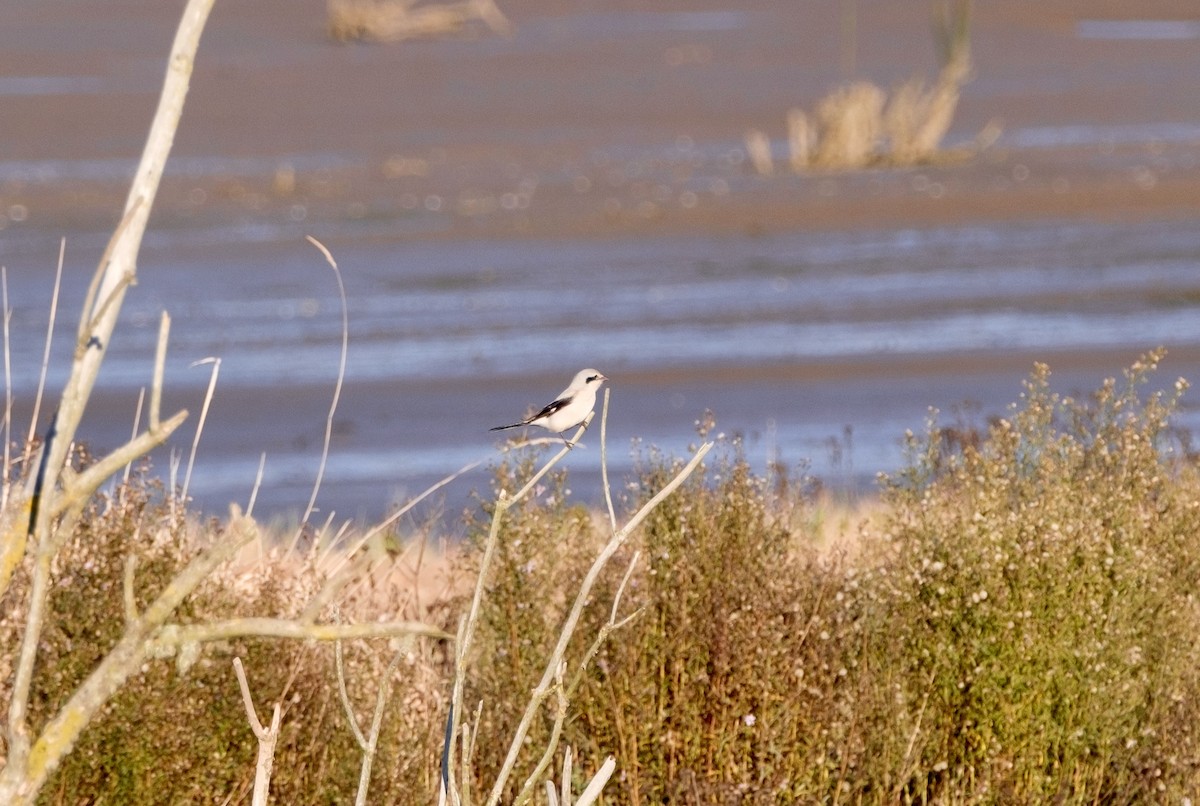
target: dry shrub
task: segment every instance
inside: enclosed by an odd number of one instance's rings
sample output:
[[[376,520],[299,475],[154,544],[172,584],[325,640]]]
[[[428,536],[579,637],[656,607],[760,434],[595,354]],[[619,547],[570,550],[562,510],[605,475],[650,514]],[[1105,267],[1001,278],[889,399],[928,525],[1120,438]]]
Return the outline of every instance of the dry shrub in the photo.
[[[856,82],[836,90],[819,102],[813,123],[800,109],[791,110],[788,121],[790,164],[793,170],[851,170],[874,166],[911,166],[930,163],[938,158],[942,142],[951,125],[966,75],[966,67],[958,63],[945,66],[932,87],[927,88],[923,80],[915,78],[899,86],[889,95],[871,82]]]
[[[392,42],[413,39],[442,37],[462,32],[471,22],[481,22],[497,33],[506,34],[511,31],[511,24],[495,4],[494,0],[460,0],[446,3],[422,4],[415,0],[327,0],[328,31],[332,38],[340,42],[358,41]]]
[[[934,30],[942,66],[932,87],[926,89],[924,82],[915,78],[896,88],[884,112],[883,126],[890,145],[888,162],[898,165],[913,165],[933,161],[952,123],[963,85],[970,79],[971,67],[969,40],[970,0],[941,0],[934,4]]]
[[[619,614],[639,614],[608,639],[572,697],[572,714],[563,739],[578,751],[583,769],[594,770],[608,753],[619,759],[618,775],[605,792],[617,802],[660,802],[694,793],[705,803],[745,793],[748,780],[763,792],[786,791],[786,766],[802,767],[806,761],[792,734],[774,734],[775,726],[794,732],[796,721],[779,717],[781,712],[801,713],[810,696],[791,690],[807,665],[816,602],[827,593],[826,572],[812,552],[795,552],[792,526],[805,507],[795,487],[779,495],[751,473],[737,442],[725,442],[725,455],[695,473],[645,520],[638,538],[622,551],[598,587],[570,657],[579,659],[609,616],[619,583],[635,549],[642,555],[623,598]],[[523,508],[501,532],[504,559],[486,603],[480,639],[484,648],[472,693],[483,701],[484,729],[480,769],[485,780],[501,761],[486,738],[509,736],[525,702],[518,692],[528,691],[541,672],[547,649],[557,634],[566,596],[576,588],[605,528],[585,510],[565,504],[563,477]],[[642,460],[630,509],[636,508],[678,473],[684,463],[648,451]],[[532,465],[500,468],[505,488],[527,476]],[[831,684],[837,670],[809,671],[813,692]],[[796,579],[816,585],[807,601],[794,598]],[[776,694],[781,683],[789,689],[786,699]]]
[[[234,655],[243,658],[260,714],[282,700],[284,711],[271,788],[272,802],[298,804],[348,802],[357,788],[361,756],[339,704],[331,644],[284,640],[240,639],[206,646],[190,665],[174,660],[151,660],[112,698],[44,788],[41,802],[184,803],[247,801],[254,777],[255,741],[244,712],[231,665]],[[124,588],[126,558],[136,556],[135,599],[142,608],[202,547],[222,537],[223,525],[173,515],[157,483],[139,477],[93,504],[58,556],[30,714],[35,728],[65,701],[121,634],[125,619]],[[346,642],[347,687],[360,713],[370,715],[387,664],[397,650],[405,655],[394,675],[370,791],[383,802],[403,802],[415,791],[435,793],[444,713],[445,650],[431,641]],[[296,616],[326,576],[313,558],[267,545],[254,545],[239,561],[221,568],[177,611],[175,621],[183,624],[243,616]],[[385,553],[338,604],[344,621],[375,620],[390,610],[399,618],[414,618],[419,600],[398,598],[413,589],[408,569]],[[29,571],[22,569],[0,605],[0,661],[5,701],[23,616],[10,605],[23,600]],[[426,600],[418,605],[424,619],[446,619],[444,604]]]

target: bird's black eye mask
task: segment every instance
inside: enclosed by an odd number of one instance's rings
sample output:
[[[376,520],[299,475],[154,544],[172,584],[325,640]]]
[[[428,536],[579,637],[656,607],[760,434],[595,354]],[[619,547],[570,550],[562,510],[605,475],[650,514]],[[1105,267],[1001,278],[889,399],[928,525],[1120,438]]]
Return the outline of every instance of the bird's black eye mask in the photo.
[[[586,383],[590,383],[595,381],[599,379],[600,375],[595,375],[591,376],[586,379]]]

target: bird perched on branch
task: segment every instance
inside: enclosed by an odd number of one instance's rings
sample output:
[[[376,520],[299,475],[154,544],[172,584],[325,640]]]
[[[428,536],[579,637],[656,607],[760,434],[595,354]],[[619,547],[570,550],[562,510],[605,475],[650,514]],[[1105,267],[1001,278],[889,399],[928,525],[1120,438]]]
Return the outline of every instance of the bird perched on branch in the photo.
[[[514,424],[495,427],[489,430],[496,431],[530,425],[538,426],[557,433],[567,442],[563,432],[582,423],[594,409],[597,391],[607,378],[596,370],[590,368],[582,370],[575,375],[569,386],[558,395],[555,400],[547,405],[534,415]]]

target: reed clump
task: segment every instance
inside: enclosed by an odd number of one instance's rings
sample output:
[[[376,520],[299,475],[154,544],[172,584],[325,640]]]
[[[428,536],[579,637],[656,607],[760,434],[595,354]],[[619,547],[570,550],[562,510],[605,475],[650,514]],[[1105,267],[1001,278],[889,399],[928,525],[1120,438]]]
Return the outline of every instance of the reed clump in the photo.
[[[933,5],[932,20],[940,67],[931,82],[917,76],[888,91],[869,81],[855,80],[834,90],[820,100],[811,112],[795,107],[787,115],[788,163],[793,172],[858,170],[875,167],[906,167],[934,163],[950,156],[941,147],[951,127],[964,86],[972,76],[969,38],[971,0],[937,0]],[[767,136],[753,129],[745,135],[747,150],[756,173],[766,176],[774,173]],[[975,148],[985,148],[998,134],[996,125],[990,125],[976,140]]]
[[[493,0],[452,0],[448,2],[422,2],[418,0],[327,0],[327,23],[329,35],[338,42],[364,41],[381,42],[395,42],[404,40],[437,38],[460,34],[473,24],[482,24],[495,33],[506,35],[511,32],[512,25]]]

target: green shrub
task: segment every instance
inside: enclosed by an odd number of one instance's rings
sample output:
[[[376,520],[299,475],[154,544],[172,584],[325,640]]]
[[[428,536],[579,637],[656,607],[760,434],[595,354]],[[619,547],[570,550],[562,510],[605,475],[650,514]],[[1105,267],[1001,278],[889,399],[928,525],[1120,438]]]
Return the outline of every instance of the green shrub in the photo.
[[[1087,402],[1058,397],[1049,391],[1047,367],[1039,366],[1026,386],[1021,405],[991,424],[978,447],[967,441],[949,452],[935,427],[923,442],[913,441],[915,461],[888,486],[886,540],[875,557],[877,576],[885,580],[866,655],[892,664],[898,700],[923,704],[921,730],[913,733],[914,774],[905,791],[920,798],[1129,802],[1177,796],[1196,787],[1197,611],[1194,595],[1199,571],[1200,493],[1194,468],[1178,459],[1168,419],[1186,384],[1177,382],[1174,393],[1139,398],[1139,388],[1159,358],[1155,354],[1133,366],[1121,386],[1110,380]]]

